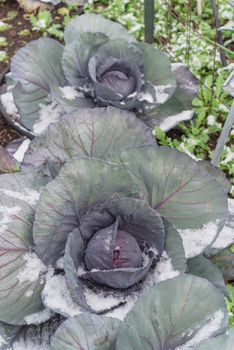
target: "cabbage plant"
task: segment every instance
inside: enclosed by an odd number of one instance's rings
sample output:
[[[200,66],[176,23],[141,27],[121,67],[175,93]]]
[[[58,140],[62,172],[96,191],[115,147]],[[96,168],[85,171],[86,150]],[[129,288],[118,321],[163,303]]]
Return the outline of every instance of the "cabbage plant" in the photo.
[[[13,349],[19,347],[32,349],[40,345],[42,349],[60,350],[87,349],[111,350],[116,349],[145,349],[174,350],[219,348],[220,344],[225,344],[223,349],[229,350],[233,335],[226,336],[228,315],[224,297],[227,293],[222,275],[214,265],[202,254],[212,252],[214,243],[221,236],[227,215],[227,182],[211,168],[196,162],[187,155],[170,148],[157,146],[149,128],[131,112],[110,107],[75,111],[49,126],[46,132],[32,141],[24,157],[20,172],[1,175],[0,188],[0,340],[2,349],[7,349],[14,340]],[[40,343],[35,343],[38,334]]]
[[[11,61],[11,71],[12,77],[17,83],[13,90],[14,100],[19,112],[22,124],[27,128],[38,134],[44,130],[50,122],[58,120],[62,115],[84,107],[97,107],[114,106],[124,110],[134,111],[140,119],[150,126],[161,125],[166,130],[180,121],[191,118],[192,114],[192,100],[197,94],[197,81],[185,66],[179,64],[171,65],[166,54],[159,49],[145,43],[140,43],[119,24],[106,19],[96,14],[84,14],[73,19],[67,27],[64,34],[65,40],[65,46],[50,38],[41,38],[31,42],[17,52]]]

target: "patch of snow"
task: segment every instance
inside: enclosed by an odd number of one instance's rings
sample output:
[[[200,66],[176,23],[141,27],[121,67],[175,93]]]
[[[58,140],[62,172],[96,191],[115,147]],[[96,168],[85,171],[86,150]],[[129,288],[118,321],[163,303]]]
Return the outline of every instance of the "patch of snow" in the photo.
[[[12,348],[8,350],[51,350],[50,346],[47,344],[42,342],[42,344],[35,344],[34,342],[21,339],[13,344]]]
[[[186,67],[188,66],[184,63],[180,62],[175,62],[177,63],[173,63],[172,62],[171,67],[172,72],[176,70],[181,67]]]
[[[64,257],[60,257],[56,262],[55,268],[56,267],[58,269],[64,270]]]
[[[0,350],[2,346],[6,345],[7,342],[6,341],[3,336],[0,335]]]
[[[47,321],[52,317],[53,313],[50,309],[46,308],[44,310],[27,316],[24,318],[27,324],[27,325],[34,324],[38,325]]]
[[[21,163],[23,162],[24,156],[28,148],[31,141],[28,139],[27,139],[23,141],[17,150],[13,155],[14,158]]]
[[[196,256],[202,253],[205,249],[207,247],[212,243],[217,234],[218,224],[219,220],[215,220],[217,221],[207,223],[207,224],[203,225],[203,227],[199,229],[178,229],[178,230],[183,241],[183,244],[186,258],[191,258]]]
[[[13,95],[12,91],[10,91],[5,93],[0,96],[2,104],[7,114],[11,116],[16,116],[18,112],[18,110],[15,104]]]
[[[63,108],[56,103],[56,101],[54,101],[48,104],[40,104],[40,108],[41,108],[40,112],[39,121],[34,125],[33,130],[36,135],[40,134],[41,133],[45,130],[46,130],[49,125],[50,124],[59,120],[60,116],[64,113]]]
[[[234,215],[234,199],[230,199],[229,197],[228,202],[229,213],[230,219],[227,219],[226,223],[225,223],[224,227],[220,233],[217,239],[212,246],[212,248],[217,249],[223,249],[229,246],[234,243],[234,219],[233,221]]]
[[[170,94],[171,93],[166,92],[166,90],[171,88],[171,85],[155,85],[154,88],[156,96],[156,102],[160,104],[162,104],[166,102]]]
[[[0,216],[2,216],[2,218],[0,220],[0,234],[4,234],[8,227],[8,224],[12,222],[12,217],[20,212],[21,208],[18,206],[13,207],[11,208],[4,206],[0,205]]]
[[[138,96],[138,100],[141,101],[145,101],[152,104],[153,102],[154,104],[154,99],[152,95],[148,92],[145,93],[141,92],[143,93],[139,93]]]
[[[26,262],[26,263],[23,270],[22,270],[18,273],[17,277],[20,283],[28,282],[32,283],[37,281],[40,278],[41,274],[45,273],[47,271],[47,267],[44,264],[37,256],[35,253],[26,253],[23,257]]]
[[[66,317],[72,317],[81,313],[82,313],[82,309],[78,305],[74,303],[71,296],[66,284],[65,277],[62,275],[55,275],[54,277],[48,278],[43,289],[42,294],[43,301],[46,306],[55,312],[59,313]]]
[[[186,110],[182,112],[171,116],[169,116],[163,120],[159,126],[164,132],[166,132],[183,121],[190,120],[192,117],[194,113],[194,111],[192,110]]]
[[[207,125],[214,125],[216,123],[216,119],[215,116],[211,115],[208,115],[207,120]]]
[[[74,100],[78,97],[84,97],[83,93],[78,92],[74,87],[70,86],[66,86],[64,87],[59,87],[60,91],[63,93],[63,97],[68,100],[70,100],[68,101]]]
[[[204,326],[196,332],[194,336],[185,344],[175,348],[174,350],[191,350],[193,349],[204,341],[210,338],[214,333],[220,329],[224,317],[224,313],[220,310],[216,312],[207,320],[206,321]],[[193,330],[192,333],[194,332]]]
[[[34,190],[30,189],[24,189],[24,193],[13,191],[12,190],[0,189],[0,194],[4,194],[12,198],[21,200],[31,205],[35,205],[38,201],[39,199],[40,193]]]

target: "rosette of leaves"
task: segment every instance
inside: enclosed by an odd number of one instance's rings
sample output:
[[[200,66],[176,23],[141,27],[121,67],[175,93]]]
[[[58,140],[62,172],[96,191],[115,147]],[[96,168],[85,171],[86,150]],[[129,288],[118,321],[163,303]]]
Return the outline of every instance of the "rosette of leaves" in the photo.
[[[185,154],[173,149],[157,146],[148,127],[131,113],[113,108],[81,109],[49,126],[47,132],[33,140],[25,156],[21,173],[1,175],[0,188],[0,275],[1,279],[0,298],[0,331],[6,348],[15,336],[27,325],[44,322],[57,313],[69,319],[58,330],[51,345],[52,350],[84,348],[109,349],[137,348],[138,340],[140,348],[150,348],[155,343],[156,349],[178,349],[186,343],[199,345],[201,341],[224,333],[227,325],[227,314],[224,297],[225,290],[224,281],[211,262],[201,255],[204,251],[208,251],[221,232],[227,215],[227,196],[222,186],[208,171]],[[89,330],[92,324],[90,339],[84,331]],[[203,331],[206,324],[210,325],[205,336]],[[198,262],[203,265],[201,269],[196,269]],[[145,315],[143,324],[139,319]],[[124,319],[123,328],[119,319]],[[120,338],[116,343],[117,332]]]
[[[170,125],[174,126],[178,121],[178,114],[181,120],[192,117],[192,101],[197,92],[197,81],[185,66],[176,65],[172,68],[167,55],[160,50],[146,43],[140,43],[119,24],[106,19],[96,14],[84,14],[72,20],[65,30],[65,46],[52,39],[42,38],[28,44],[19,50],[13,58],[11,64],[11,70],[12,76],[17,83],[13,91],[14,99],[24,126],[38,134],[46,128],[51,121],[57,120],[64,111],[68,113],[77,109],[87,107],[114,106],[121,109],[133,111],[148,125],[152,127],[166,121],[169,117]]]

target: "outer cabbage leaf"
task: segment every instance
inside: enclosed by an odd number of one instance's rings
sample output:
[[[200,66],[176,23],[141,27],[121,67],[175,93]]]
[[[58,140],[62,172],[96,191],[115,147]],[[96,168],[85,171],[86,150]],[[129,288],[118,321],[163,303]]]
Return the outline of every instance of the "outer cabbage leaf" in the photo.
[[[115,198],[134,196],[138,197],[140,192],[140,188],[131,175],[118,165],[100,160],[84,158],[70,161],[65,165],[56,179],[52,181],[43,189],[38,204],[34,222],[33,233],[36,249],[39,257],[46,263],[53,264],[63,255],[65,246],[69,233],[79,225],[81,217],[86,214],[89,208]]]
[[[38,168],[45,164],[50,170],[52,162],[58,165],[59,170],[66,160],[79,156],[85,156],[106,159],[113,154],[118,152],[122,149],[141,146],[147,144],[156,144],[155,139],[150,128],[149,128],[132,113],[116,109],[112,107],[107,108],[87,109],[78,111],[66,116],[56,123],[51,124],[43,134],[32,141],[25,155],[24,163],[32,165]]]
[[[166,239],[165,240],[165,250],[167,254],[171,260],[172,265],[174,269],[181,272],[185,272],[187,267],[184,248],[182,239],[175,227],[174,225],[165,219],[163,219],[164,226]]]
[[[212,165],[209,161],[198,161],[197,163],[206,171],[214,177],[214,178],[218,183],[218,184],[222,186],[224,192],[227,193],[229,192],[231,188],[231,184],[229,180],[227,178],[225,174],[221,169],[217,167]]]
[[[38,199],[41,186],[45,184],[46,180],[36,175],[26,174],[16,174],[12,175],[1,175],[0,192],[1,201],[0,208],[0,278],[1,282],[0,293],[0,320],[7,323],[18,325],[26,323],[27,317],[44,309],[42,304],[40,295],[43,287],[44,281],[43,273],[46,271],[45,267],[32,251],[33,247],[32,226],[35,206]]]
[[[0,322],[0,346],[1,350],[9,349],[12,343],[16,337],[19,332],[21,328],[20,326],[16,326],[7,324],[2,322]]]
[[[145,113],[145,114],[142,118],[145,122],[147,124],[152,127],[158,126],[166,132],[178,124],[182,121],[191,119],[193,115],[193,111],[192,100],[196,97],[198,90],[198,81],[189,70],[187,66],[182,64],[172,64],[172,72],[176,80],[177,84],[176,89],[170,99],[169,99],[163,104],[154,108]]]
[[[187,270],[186,272],[193,275],[204,278],[211,282],[225,294],[227,295],[227,291],[222,273],[219,270],[211,261],[204,257],[204,256],[201,255],[187,260]]]
[[[134,42],[136,41],[135,37],[130,34],[123,26],[118,23],[109,20],[97,14],[84,14],[72,20],[66,28],[64,34],[65,43],[67,44],[77,39],[78,34],[81,32],[85,32],[102,33],[106,35],[110,39],[116,39],[121,38],[126,40],[130,42]],[[90,27],[90,22],[92,24]]]
[[[213,243],[224,224],[227,214],[227,196],[223,191],[221,187],[217,187],[217,183],[209,174],[205,172],[187,155],[176,150],[165,147],[156,147],[147,146],[137,149],[131,149],[121,152],[118,157],[119,161],[138,178],[141,183],[149,202],[150,206],[156,210],[165,218],[174,224],[182,236],[185,249],[186,256],[190,257],[198,255],[207,247]]]
[[[233,349],[234,339],[234,329],[233,327],[229,329],[226,334],[223,335],[210,340],[205,342],[196,349],[199,350],[231,350]]]
[[[127,316],[118,334],[116,350],[128,349],[129,350],[149,350],[154,349],[161,350],[193,348],[210,337],[224,333],[227,325],[228,317],[225,301],[222,294],[211,284],[207,280],[197,277],[189,275],[182,275],[173,279],[161,283],[154,287],[144,296],[139,300]]]
[[[75,350],[79,349],[86,350],[114,350],[115,348],[116,339],[118,330],[121,324],[121,321],[116,319],[103,316],[94,315],[87,313],[82,314],[71,318],[64,322],[58,329],[52,339],[51,350]]]
[[[20,164],[16,159],[12,157],[8,151],[4,148],[0,146],[0,174],[6,173],[10,173],[19,172],[20,170]]]
[[[229,247],[230,248],[226,248],[216,255],[210,258],[213,263],[217,266],[223,275],[225,280],[228,281],[232,281],[234,278],[234,254],[233,250]]]
[[[26,46],[18,50],[12,59],[11,64],[11,69],[12,77],[15,81],[20,83],[13,89],[14,99],[20,113],[22,124],[27,128],[32,130],[34,124],[39,120],[40,114],[40,105],[45,103],[45,100],[48,96],[53,85],[58,86],[66,86],[66,80],[62,69],[61,60],[62,62],[63,45],[52,39],[48,38],[41,38],[27,44]]]

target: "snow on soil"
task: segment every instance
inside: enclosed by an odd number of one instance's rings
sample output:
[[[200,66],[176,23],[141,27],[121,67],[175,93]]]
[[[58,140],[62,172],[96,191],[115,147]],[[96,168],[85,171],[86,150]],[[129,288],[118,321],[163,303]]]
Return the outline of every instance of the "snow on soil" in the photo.
[[[47,321],[52,317],[53,313],[50,309],[47,308],[42,311],[29,315],[24,318],[26,322],[28,325],[33,324],[34,324],[38,325]]]

